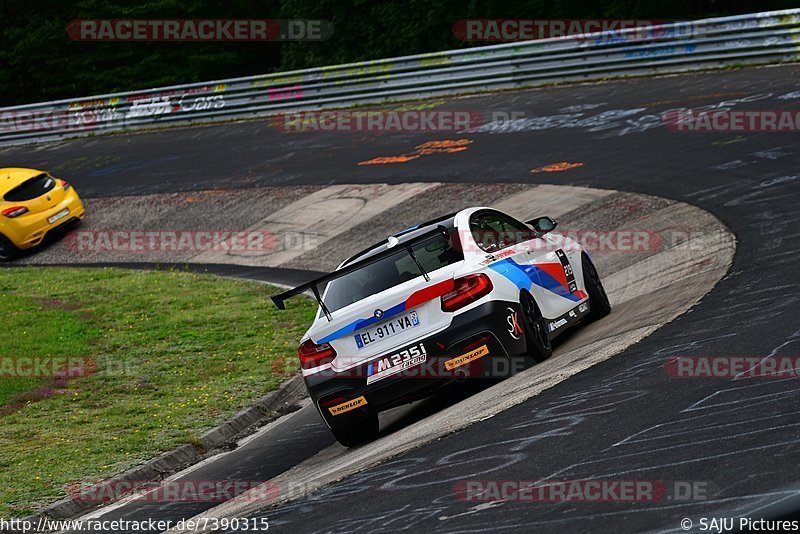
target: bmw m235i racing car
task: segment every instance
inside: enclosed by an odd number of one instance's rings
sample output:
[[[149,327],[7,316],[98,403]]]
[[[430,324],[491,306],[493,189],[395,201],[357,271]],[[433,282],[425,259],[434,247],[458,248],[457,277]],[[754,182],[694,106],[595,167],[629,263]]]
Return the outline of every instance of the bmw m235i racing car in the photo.
[[[471,208],[404,230],[344,261],[334,272],[271,298],[279,309],[284,309],[286,299],[310,290],[320,304],[316,318],[302,339],[298,352],[306,386],[315,405],[340,444],[351,447],[378,435],[378,412],[431,395],[443,385],[469,377],[497,378],[510,375],[527,357],[540,362],[552,354],[552,339],[577,323],[598,319],[610,313],[610,304],[590,257],[575,240],[552,232],[557,222],[546,216],[523,223],[495,209]]]

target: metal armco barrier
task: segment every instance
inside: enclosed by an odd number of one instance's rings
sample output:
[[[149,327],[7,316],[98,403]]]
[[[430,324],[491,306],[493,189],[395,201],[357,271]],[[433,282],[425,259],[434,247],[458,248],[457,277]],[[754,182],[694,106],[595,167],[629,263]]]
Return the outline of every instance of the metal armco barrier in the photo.
[[[241,78],[0,108],[0,144],[6,145],[93,135],[107,132],[259,117],[295,110],[341,107],[499,89],[520,88],[552,83],[668,72],[679,72],[739,65],[796,61],[800,55],[800,9],[778,11],[573,36],[502,44]]]

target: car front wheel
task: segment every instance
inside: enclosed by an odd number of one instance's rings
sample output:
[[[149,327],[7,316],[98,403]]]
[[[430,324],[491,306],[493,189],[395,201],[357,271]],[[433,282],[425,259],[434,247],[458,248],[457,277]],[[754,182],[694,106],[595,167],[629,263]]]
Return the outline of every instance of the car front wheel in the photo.
[[[590,310],[587,319],[593,321],[609,315],[611,308],[610,302],[601,282],[598,274],[593,264],[585,253],[582,258],[582,265],[585,285],[589,298]]]

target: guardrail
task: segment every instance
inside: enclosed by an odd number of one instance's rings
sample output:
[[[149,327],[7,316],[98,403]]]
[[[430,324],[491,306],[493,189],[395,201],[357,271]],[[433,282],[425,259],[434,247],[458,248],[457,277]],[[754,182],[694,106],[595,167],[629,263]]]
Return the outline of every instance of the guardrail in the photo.
[[[0,108],[0,144],[15,144],[91,135],[108,132],[267,116],[284,111],[351,106],[500,89],[518,88],[561,82],[657,73],[680,72],[737,65],[796,61],[800,55],[800,8],[721,18],[471,48],[256,76]]]

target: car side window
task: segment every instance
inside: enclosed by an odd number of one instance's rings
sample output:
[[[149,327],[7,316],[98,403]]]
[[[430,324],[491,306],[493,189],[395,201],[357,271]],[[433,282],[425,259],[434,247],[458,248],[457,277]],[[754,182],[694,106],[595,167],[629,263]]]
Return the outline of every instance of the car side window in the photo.
[[[494,252],[534,238],[534,233],[528,226],[513,218],[502,213],[494,211],[482,211],[474,214],[470,217],[470,230],[477,245],[485,252]]]

